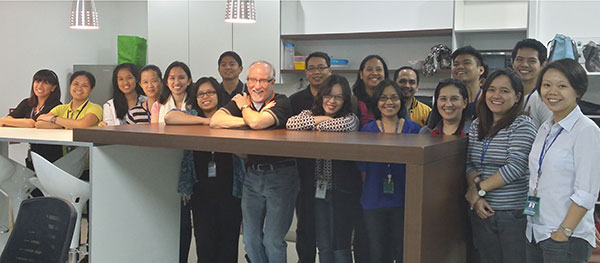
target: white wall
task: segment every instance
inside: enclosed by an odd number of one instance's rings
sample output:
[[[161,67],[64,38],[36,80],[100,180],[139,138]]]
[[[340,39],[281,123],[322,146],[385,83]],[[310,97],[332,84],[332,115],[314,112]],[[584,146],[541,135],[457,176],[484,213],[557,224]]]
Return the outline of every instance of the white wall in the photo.
[[[452,28],[453,18],[453,0],[422,0],[418,1],[412,0],[374,0],[370,1],[360,0],[283,0],[282,5],[282,34],[293,34],[340,33],[386,31],[393,31],[429,29]]]
[[[148,63],[156,64],[164,70],[172,61],[179,60],[186,63],[190,68],[194,80],[204,76],[212,76],[220,80],[217,68],[218,57],[225,51],[232,50],[237,52],[242,58],[244,69],[254,60],[266,60],[272,63],[277,70],[279,68],[280,28],[279,22],[280,6],[279,0],[255,0],[257,22],[253,24],[231,24],[224,21],[226,0],[149,0],[148,5],[148,28],[149,44]],[[239,78],[245,79],[246,70],[245,69]]]
[[[63,95],[67,93],[67,77],[72,71],[72,64],[117,64],[117,35],[134,35],[147,38],[147,14],[145,1],[96,1],[96,6],[99,13],[100,29],[95,31],[77,31],[69,28],[69,18],[72,1],[37,1],[33,2],[19,1],[0,1],[0,32],[2,32],[2,41],[0,41],[0,70],[3,80],[0,86],[1,95],[0,100],[0,116],[5,116],[8,112],[8,108],[15,107],[20,100],[29,96],[32,76],[38,70],[44,68],[52,69],[58,74]]]
[[[600,31],[598,28],[598,12],[600,9],[600,1],[596,0],[579,1],[575,0],[567,1],[562,1],[538,0],[537,19],[530,23],[531,27],[536,29],[531,36],[536,38],[542,42],[546,43],[553,38],[555,34],[560,33],[570,36],[576,40],[581,40],[594,39],[595,43],[600,43]]]

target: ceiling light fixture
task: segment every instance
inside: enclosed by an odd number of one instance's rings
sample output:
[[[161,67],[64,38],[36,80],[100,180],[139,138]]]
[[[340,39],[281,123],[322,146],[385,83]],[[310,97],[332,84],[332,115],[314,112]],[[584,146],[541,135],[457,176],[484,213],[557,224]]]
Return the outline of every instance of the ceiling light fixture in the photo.
[[[98,16],[95,5],[94,0],[74,0],[70,17],[70,29],[99,29]]]
[[[226,7],[225,18],[225,22],[234,23],[256,23],[255,8],[255,4],[254,0],[227,0]]]

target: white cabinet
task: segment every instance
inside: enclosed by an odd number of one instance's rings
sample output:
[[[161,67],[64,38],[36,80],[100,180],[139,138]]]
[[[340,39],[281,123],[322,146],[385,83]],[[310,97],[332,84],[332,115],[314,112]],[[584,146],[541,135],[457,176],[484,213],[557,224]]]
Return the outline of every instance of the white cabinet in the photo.
[[[282,18],[281,22],[282,34],[313,34],[336,33],[374,32],[389,31],[403,31],[452,28],[453,14],[453,2],[436,0],[406,1],[359,1],[351,0],[329,1],[301,0],[286,0],[281,2],[281,8]]]
[[[279,41],[280,33],[279,26],[280,16],[279,1],[256,0],[256,10],[257,22],[253,24],[232,24],[224,22],[225,6],[225,1],[206,1],[186,0],[184,1],[148,1],[148,62],[159,66],[164,71],[170,62],[177,60],[187,63],[191,70],[194,80],[204,76],[212,76],[220,79],[217,69],[218,56],[224,51],[231,50],[238,52],[242,58],[245,69],[253,60],[266,60],[274,64],[275,69],[279,69]],[[240,78],[245,79],[245,70]]]
[[[529,11],[529,3],[525,0],[498,1],[494,0],[455,0],[454,15],[453,51],[463,46],[470,45],[479,50],[501,50],[512,49],[516,42],[527,37],[527,32]]]

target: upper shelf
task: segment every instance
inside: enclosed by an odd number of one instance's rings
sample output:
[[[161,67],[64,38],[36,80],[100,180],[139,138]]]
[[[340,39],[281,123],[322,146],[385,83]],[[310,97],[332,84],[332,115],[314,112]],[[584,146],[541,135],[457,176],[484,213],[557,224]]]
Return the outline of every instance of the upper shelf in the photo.
[[[372,32],[348,33],[336,33],[314,34],[293,34],[281,35],[281,40],[309,40],[332,39],[360,39],[383,38],[391,38],[412,37],[435,36],[452,36],[452,28],[446,29],[417,30],[401,31]]]
[[[332,68],[332,73],[337,74],[356,74],[358,71],[358,69],[340,69]],[[282,69],[281,68],[280,73],[284,74],[285,73],[304,74],[306,70],[294,70]],[[450,74],[450,69],[441,69],[436,72],[436,74]],[[389,71],[392,75],[395,70],[396,69],[391,69]]]

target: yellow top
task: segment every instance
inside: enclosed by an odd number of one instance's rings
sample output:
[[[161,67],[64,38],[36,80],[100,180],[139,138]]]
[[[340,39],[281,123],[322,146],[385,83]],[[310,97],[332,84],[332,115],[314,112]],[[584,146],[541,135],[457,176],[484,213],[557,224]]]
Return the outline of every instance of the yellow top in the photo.
[[[100,105],[93,103],[88,100],[85,102],[74,111],[71,109],[72,101],[67,104],[59,105],[53,108],[50,112],[56,116],[63,118],[80,120],[88,114],[94,114],[98,118],[98,122],[93,126],[97,126],[102,120],[103,109]]]
[[[411,120],[417,123],[422,126],[426,125],[427,120],[429,115],[431,111],[431,108],[425,104],[419,101],[415,98],[413,96],[413,99],[409,110],[410,112],[410,116]]]

